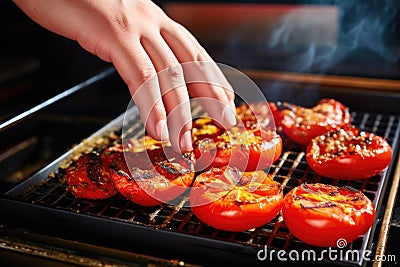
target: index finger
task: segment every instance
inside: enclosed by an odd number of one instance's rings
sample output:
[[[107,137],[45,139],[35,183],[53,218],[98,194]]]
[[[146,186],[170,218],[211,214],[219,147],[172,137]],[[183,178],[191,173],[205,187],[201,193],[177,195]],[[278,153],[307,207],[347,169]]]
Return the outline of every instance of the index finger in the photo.
[[[120,75],[127,85],[134,101],[139,110],[140,117],[148,133],[154,138],[158,140],[168,139],[168,132],[165,126],[166,124],[166,112],[162,100],[160,89],[157,78],[157,73],[148,55],[139,42],[133,42],[126,42],[133,45],[126,47],[122,46],[115,50],[112,56],[111,60]]]

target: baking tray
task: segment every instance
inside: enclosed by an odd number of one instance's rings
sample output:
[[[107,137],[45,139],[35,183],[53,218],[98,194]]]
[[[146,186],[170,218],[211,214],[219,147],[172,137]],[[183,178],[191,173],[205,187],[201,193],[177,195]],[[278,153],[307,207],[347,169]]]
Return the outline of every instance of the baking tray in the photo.
[[[120,135],[124,118],[127,114],[133,121],[130,135],[139,137],[144,130],[140,122],[137,109],[134,107],[126,114],[122,114],[76,146],[24,181],[14,186],[0,197],[0,214],[7,215],[4,221],[14,226],[22,227],[48,234],[128,251],[133,251],[166,258],[175,258],[187,262],[204,265],[237,264],[266,265],[269,261],[283,263],[276,257],[262,261],[257,258],[257,254],[267,246],[269,250],[301,251],[313,250],[320,256],[322,249],[305,244],[295,238],[286,227],[280,215],[264,226],[248,231],[236,233],[217,230],[199,221],[186,205],[188,198],[185,194],[176,201],[175,205],[164,205],[146,208],[135,205],[119,195],[105,200],[93,201],[74,198],[67,190],[63,177],[65,168],[81,154],[96,149],[100,149],[108,142],[114,142]],[[367,180],[353,181],[346,181],[324,178],[310,170],[305,160],[304,148],[292,144],[286,145],[281,157],[269,170],[276,180],[284,185],[284,193],[304,182],[320,182],[337,185],[348,185],[360,190],[372,200],[379,214],[387,185],[392,177],[393,161],[386,171]],[[400,115],[353,110],[350,108],[354,125],[385,137],[392,146],[394,155],[398,154],[398,140],[400,133]],[[374,250],[373,238],[377,222],[366,234],[347,246],[343,251],[352,250],[361,251]],[[317,258],[306,263],[310,265],[322,265],[327,263],[339,266],[359,266],[368,264],[362,259],[337,261],[326,257]],[[295,265],[298,261],[286,261],[287,265]],[[202,112],[197,106],[192,113]]]

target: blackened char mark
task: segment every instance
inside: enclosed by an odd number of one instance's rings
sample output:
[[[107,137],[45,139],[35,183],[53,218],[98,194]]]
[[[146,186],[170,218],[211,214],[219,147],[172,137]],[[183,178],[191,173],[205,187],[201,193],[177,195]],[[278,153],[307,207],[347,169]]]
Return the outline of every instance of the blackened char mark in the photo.
[[[101,183],[102,179],[102,162],[100,156],[96,153],[92,153],[88,154],[88,162],[87,171],[86,169],[87,174],[90,179],[91,180],[98,183]]]

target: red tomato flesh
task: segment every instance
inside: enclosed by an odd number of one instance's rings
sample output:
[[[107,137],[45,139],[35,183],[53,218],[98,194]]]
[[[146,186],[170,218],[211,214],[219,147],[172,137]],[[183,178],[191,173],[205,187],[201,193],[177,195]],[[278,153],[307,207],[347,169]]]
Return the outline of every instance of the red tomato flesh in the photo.
[[[272,112],[274,115],[275,123],[289,139],[301,145],[308,145],[312,139],[331,130],[343,127],[350,124],[351,118],[349,111],[343,104],[333,99],[322,99],[317,104],[317,105],[311,108],[307,108],[285,102],[270,103]]]
[[[339,187],[316,183],[314,184],[304,184],[294,188],[285,196],[282,209],[283,217],[285,224],[294,236],[305,243],[316,246],[327,247],[336,247],[338,239],[344,239],[349,243],[366,233],[373,224],[375,217],[375,210],[371,201],[363,194],[359,191],[348,187]]]
[[[235,126],[227,130],[222,129],[214,123],[211,119],[202,118],[195,121],[193,125],[194,152],[196,160],[196,170],[201,171],[209,170],[211,168],[218,168],[226,166],[237,168],[242,171],[249,171],[262,170],[271,166],[279,157],[282,151],[282,140],[276,132],[265,129],[256,128],[252,129],[247,129],[239,126]]]
[[[194,213],[201,221],[218,229],[237,232],[247,230],[264,225],[276,217],[281,209],[283,195],[280,184],[273,180],[271,176],[262,171],[248,172],[242,173],[235,168],[228,167],[224,168],[213,168],[207,172],[200,174],[196,179],[190,194],[190,201],[191,207]]]
[[[75,196],[79,198],[92,199],[102,199],[114,196],[117,192],[113,183],[111,177],[100,156],[95,153],[90,153],[81,156],[75,163],[66,170],[66,181],[68,184],[68,190]]]
[[[146,206],[154,206],[169,202],[179,196],[189,187],[193,180],[194,174],[193,161],[190,154],[184,155],[179,154],[173,151],[171,147],[160,147],[153,149],[147,149],[143,151],[133,153],[127,149],[120,146],[107,149],[103,154],[108,160],[108,166],[110,170],[112,179],[118,192],[131,201],[139,205]]]
[[[389,144],[381,137],[368,132],[362,131],[354,127],[348,127],[344,129],[335,130],[315,138],[308,146],[306,152],[306,159],[310,167],[317,173],[325,177],[341,179],[364,179],[369,178],[381,172],[390,164],[392,157],[392,150]]]

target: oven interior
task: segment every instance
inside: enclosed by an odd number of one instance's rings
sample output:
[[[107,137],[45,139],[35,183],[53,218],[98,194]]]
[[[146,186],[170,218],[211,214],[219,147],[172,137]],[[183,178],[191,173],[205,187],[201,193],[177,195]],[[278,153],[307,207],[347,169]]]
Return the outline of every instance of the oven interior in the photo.
[[[203,265],[229,263],[266,264],[257,260],[256,253],[265,246],[275,250],[283,249],[301,251],[312,248],[294,238],[279,216],[269,223],[253,230],[236,233],[217,230],[199,221],[193,214],[187,204],[187,196],[183,195],[174,204],[148,208],[138,206],[118,195],[109,199],[98,201],[92,201],[74,198],[66,189],[64,178],[65,169],[60,167],[61,163],[77,153],[82,153],[81,149],[102,149],[101,144],[92,141],[99,137],[120,136],[123,114],[109,122],[92,120],[90,124],[82,123],[82,117],[60,120],[58,116],[53,117],[50,110],[44,113],[33,128],[42,129],[46,134],[39,137],[32,136],[23,142],[26,146],[17,157],[28,160],[44,157],[37,153],[51,153],[45,157],[48,161],[38,164],[43,166],[21,182],[14,184],[2,195],[0,207],[1,213],[9,215],[4,219],[5,225],[11,225],[57,237],[93,244],[101,245],[123,251],[134,251],[163,258],[176,258],[185,262]],[[354,125],[362,129],[373,132],[386,138],[395,151],[394,155],[398,154],[398,138],[400,134],[400,116],[395,108],[400,96],[391,93],[381,94],[370,92],[352,92],[345,88],[320,88],[313,86],[298,88],[293,85],[282,83],[279,93],[275,92],[275,81],[254,80],[269,101],[289,101],[308,106],[325,97],[337,98],[349,107]],[[268,170],[278,182],[284,185],[284,193],[304,182],[319,182],[343,186],[347,185],[360,190],[373,201],[379,213],[383,213],[385,195],[393,175],[396,156],[388,170],[367,180],[346,181],[324,178],[314,173],[307,165],[303,148],[285,140],[284,151],[278,161]],[[357,250],[374,249],[375,241],[379,227],[379,218],[372,229],[364,236],[351,243],[346,249]],[[140,136],[142,126],[134,109],[131,136]],[[118,78],[115,72],[110,73],[98,82],[103,85],[109,84],[106,80],[113,80],[114,89]],[[67,135],[75,128],[82,130],[79,140]],[[362,260],[350,260],[345,263],[350,266],[366,265]],[[299,90],[312,96],[305,101],[298,97]],[[84,90],[103,90],[94,83]],[[321,262],[340,265],[344,262],[334,262],[325,259]],[[198,107],[193,110],[194,115],[202,111]],[[48,131],[49,127],[55,131]]]
[[[0,158],[0,214],[1,248],[36,257],[49,258],[78,265],[109,264],[125,266],[132,263],[174,266],[184,264],[217,265],[233,263],[266,265],[256,259],[256,252],[266,245],[272,249],[303,250],[311,248],[292,237],[279,216],[269,224],[254,230],[238,233],[218,231],[200,222],[185,205],[187,200],[184,195],[174,206],[168,205],[152,208],[138,207],[119,196],[103,201],[77,200],[64,190],[63,171],[56,165],[74,148],[93,134],[103,135],[120,123],[119,115],[125,112],[130,97],[125,84],[113,70],[107,69],[107,74],[93,84],[86,83],[88,77],[97,76],[107,65],[82,52],[77,45],[39,29],[13,8],[9,2],[0,3],[6,14],[0,27],[8,39],[2,42],[0,71],[1,107],[1,125],[26,110],[83,81],[79,90],[48,105],[1,129]],[[270,170],[278,181],[285,184],[284,192],[305,181],[317,181],[339,185],[348,185],[361,190],[373,201],[378,209],[377,221],[371,231],[351,244],[347,249],[376,249],[391,183],[398,168],[400,99],[398,80],[400,76],[399,44],[399,4],[393,1],[387,8],[373,1],[339,3],[335,1],[282,1],[261,5],[255,1],[221,6],[211,1],[188,3],[184,1],[165,2],[161,4],[169,15],[189,28],[216,60],[243,70],[259,87],[268,101],[286,101],[311,107],[321,98],[332,97],[350,107],[354,125],[386,137],[393,147],[394,156],[391,166],[385,173],[364,181],[349,182],[322,178],[308,168],[301,148],[287,142],[283,155]],[[400,201],[397,197],[388,235],[387,254],[398,254],[398,241],[400,237]],[[315,82],[285,81],[277,72],[312,73]],[[355,76],[382,79],[371,88],[347,85]],[[242,12],[257,12],[249,25],[231,24],[242,17],[233,15],[238,11]],[[354,266],[371,264],[362,261],[332,262],[326,260],[309,265],[332,264]],[[320,74],[337,75],[337,83],[323,83]],[[260,70],[270,75],[254,75],[254,70]],[[301,28],[301,23],[291,29],[299,21],[311,27]],[[272,42],[279,30],[281,39]],[[49,179],[49,172],[57,173],[55,178]],[[323,12],[325,20],[315,19]],[[367,18],[360,24],[356,23],[358,18]],[[304,35],[296,35],[294,29],[300,30]],[[362,33],[376,34],[371,37]]]

